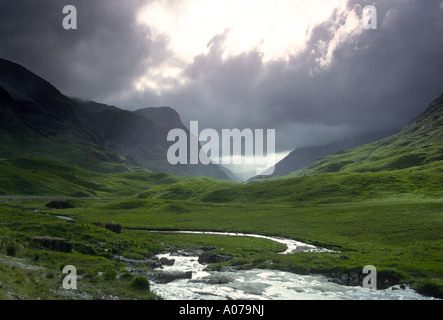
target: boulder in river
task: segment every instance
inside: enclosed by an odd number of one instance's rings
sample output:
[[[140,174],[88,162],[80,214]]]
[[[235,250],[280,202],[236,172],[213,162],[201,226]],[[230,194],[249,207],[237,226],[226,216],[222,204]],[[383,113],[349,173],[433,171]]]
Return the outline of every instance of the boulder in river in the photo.
[[[169,259],[164,257],[160,259],[160,261],[162,264],[163,265],[169,266],[173,266],[175,262],[175,259]]]
[[[227,284],[235,281],[236,280],[235,276],[231,273],[227,272],[215,272],[217,273],[213,273],[210,275],[196,280],[192,280],[192,282],[199,282],[209,284]]]
[[[180,279],[191,279],[192,277],[192,271],[172,271],[168,272],[160,271],[158,272],[152,272],[147,274],[148,279],[151,281],[164,284],[167,283]]]
[[[220,263],[228,261],[232,259],[234,257],[213,253],[206,252],[204,253],[203,253],[199,256],[198,261],[201,264],[207,264]]]
[[[162,262],[158,259],[159,258],[154,256],[150,258],[140,259],[142,260],[136,259],[126,258],[122,256],[118,256],[114,258],[123,263],[130,265],[135,265],[139,264],[142,265],[142,264],[147,266],[151,268],[161,268],[162,266]]]

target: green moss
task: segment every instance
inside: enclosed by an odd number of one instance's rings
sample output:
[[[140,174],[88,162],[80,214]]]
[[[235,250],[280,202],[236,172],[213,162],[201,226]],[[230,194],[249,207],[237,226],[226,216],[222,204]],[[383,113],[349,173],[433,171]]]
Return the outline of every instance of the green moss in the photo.
[[[443,298],[443,281],[423,280],[416,282],[415,287],[416,291],[424,295],[434,297],[441,299]]]
[[[137,276],[132,280],[131,285],[134,289],[139,290],[144,290],[149,291],[150,289],[150,283],[148,279],[144,276],[141,275]]]

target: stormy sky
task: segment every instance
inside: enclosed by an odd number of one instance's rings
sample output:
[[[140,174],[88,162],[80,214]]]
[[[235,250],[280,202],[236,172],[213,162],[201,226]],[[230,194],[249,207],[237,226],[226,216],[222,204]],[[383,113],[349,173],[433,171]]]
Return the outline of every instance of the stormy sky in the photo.
[[[443,0],[437,0],[188,0],[0,0],[0,57],[19,63],[46,79],[67,95],[109,104],[131,110],[147,107],[170,106],[177,110],[186,124],[191,120],[198,120],[201,128],[276,129],[276,151],[283,152],[306,146],[321,145],[349,139],[357,143],[370,136],[380,138],[398,130],[423,111],[431,101],[443,92]],[[65,5],[74,5],[78,12],[78,30],[65,30],[61,24],[65,15],[61,12]],[[373,4],[377,10],[377,30],[367,30],[362,27],[362,7]]]

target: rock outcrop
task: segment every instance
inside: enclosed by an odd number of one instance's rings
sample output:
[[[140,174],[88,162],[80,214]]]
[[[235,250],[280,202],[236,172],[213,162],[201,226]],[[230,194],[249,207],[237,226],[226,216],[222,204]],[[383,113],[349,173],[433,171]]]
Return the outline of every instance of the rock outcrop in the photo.
[[[198,261],[201,264],[207,264],[220,263],[228,261],[232,259],[233,257],[225,255],[214,253],[205,252],[199,256]]]
[[[54,251],[68,253],[72,252],[73,247],[73,243],[71,241],[64,239],[58,239],[47,237],[36,237],[32,238],[32,245],[36,247],[47,249]]]

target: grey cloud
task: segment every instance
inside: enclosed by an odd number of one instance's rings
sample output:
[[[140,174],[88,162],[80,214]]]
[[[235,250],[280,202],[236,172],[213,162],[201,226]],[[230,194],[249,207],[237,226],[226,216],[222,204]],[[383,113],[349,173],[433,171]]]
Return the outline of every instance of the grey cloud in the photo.
[[[440,0],[419,1],[377,0],[373,1],[349,0],[349,10],[360,10],[366,4],[374,4],[378,11],[378,30],[367,30],[349,42],[344,42],[334,53],[333,64],[327,69],[312,73],[321,52],[318,48],[318,41],[330,42],[341,18],[336,15],[314,29],[305,51],[287,62],[262,63],[260,53],[252,51],[225,60],[221,59],[225,34],[214,35],[208,54],[199,56],[185,69],[186,83],[160,95],[148,90],[143,93],[131,93],[133,80],[144,73],[148,68],[167,61],[171,54],[167,49],[167,39],[151,41],[148,30],[134,23],[135,10],[145,2],[108,0],[83,1],[79,0],[61,1],[0,1],[0,12],[5,13],[0,20],[0,56],[23,64],[47,79],[67,94],[113,104],[129,109],[165,105],[174,107],[181,115],[184,121],[199,120],[202,128],[271,128],[277,130],[277,150],[289,150],[299,146],[319,145],[347,138],[359,139],[360,135],[382,136],[397,130],[423,111],[426,106],[443,91],[443,40],[443,17]],[[75,4],[80,12],[79,31],[67,32],[61,28],[61,9],[64,4]]]
[[[441,40],[443,17],[439,11],[440,1],[430,1],[424,3],[420,1],[374,1],[378,10],[379,30],[366,30],[352,41],[343,43],[335,52],[333,63],[329,69],[310,75],[319,52],[315,50],[319,40],[330,42],[334,34],[332,21],[326,22],[315,29],[305,52],[288,63],[278,62],[268,65],[260,64],[259,53],[251,52],[224,61],[220,59],[219,45],[206,56],[197,57],[188,70],[192,83],[169,94],[169,101],[182,111],[213,127],[243,127],[276,128],[278,132],[278,143],[280,149],[289,149],[304,145],[320,145],[327,142],[363,135],[378,137],[395,132],[424,110],[427,105],[442,92],[443,44]],[[358,4],[357,10],[364,5],[352,0],[350,9]],[[223,41],[223,37],[218,37],[217,41]]]
[[[131,87],[133,79],[143,73],[153,52],[162,51],[165,43],[154,43],[149,40],[149,30],[134,23],[135,10],[144,2],[140,1],[96,0],[92,1],[80,0],[59,1],[55,0],[11,1],[1,0],[0,5],[1,18],[0,23],[0,36],[2,40],[0,51],[1,56],[24,65],[53,83],[65,94],[100,100],[104,100],[119,92],[123,92]],[[76,6],[78,13],[78,29],[67,31],[62,26],[63,15],[62,8],[68,4]]]

